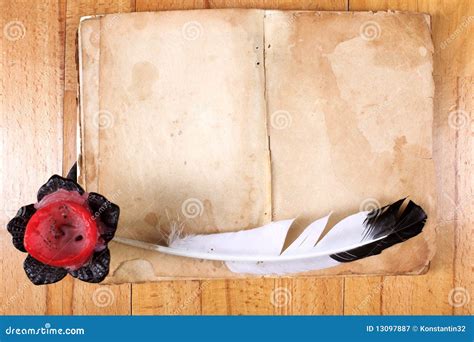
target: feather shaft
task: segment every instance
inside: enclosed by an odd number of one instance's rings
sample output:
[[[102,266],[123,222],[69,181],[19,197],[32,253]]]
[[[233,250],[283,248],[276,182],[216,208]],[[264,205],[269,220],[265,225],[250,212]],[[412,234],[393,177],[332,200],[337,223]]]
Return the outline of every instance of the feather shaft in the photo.
[[[384,249],[418,235],[424,227],[427,217],[422,208],[411,201],[402,209],[405,198],[372,212],[360,212],[345,218],[339,222],[320,240],[320,236],[328,223],[329,215],[311,223],[284,252],[280,252],[293,220],[276,221],[262,227],[235,232],[188,236],[183,238],[177,237],[170,242],[170,247],[125,238],[117,237],[113,240],[119,243],[182,257],[221,261],[226,263],[231,272],[257,274],[279,274],[297,273],[335,266],[341,263],[353,261],[381,253]]]

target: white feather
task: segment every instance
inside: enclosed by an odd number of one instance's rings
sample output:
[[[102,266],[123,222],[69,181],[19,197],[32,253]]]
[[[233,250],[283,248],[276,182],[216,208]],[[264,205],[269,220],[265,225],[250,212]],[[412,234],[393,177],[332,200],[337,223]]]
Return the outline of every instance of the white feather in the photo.
[[[225,263],[231,271],[237,273],[243,273],[263,275],[271,274],[280,275],[292,273],[297,273],[327,268],[337,266],[339,262],[329,257],[331,250],[343,241],[345,246],[349,244],[361,242],[361,238],[364,228],[363,223],[369,212],[360,212],[344,219],[338,223],[316,244],[327,224],[330,215],[315,221],[308,226],[302,233],[281,255],[299,255],[317,252],[323,255],[301,259],[284,261],[280,260],[265,262],[237,262],[231,261]]]
[[[294,260],[279,260],[264,262],[241,262],[230,261],[226,262],[227,267],[234,273],[243,273],[259,275],[280,275],[304,272],[327,268],[341,264],[327,255],[321,255],[323,256],[310,257]]]
[[[368,242],[362,240],[363,233],[365,229],[364,222],[369,212],[367,211],[364,211],[348,216],[336,224],[317,244],[311,251],[322,253],[332,251],[334,250],[334,246],[353,246],[357,247]],[[345,250],[350,249],[346,247]]]
[[[330,214],[311,223],[285,251],[281,253],[289,229],[295,219],[272,222],[262,227],[234,232],[220,233],[204,235],[192,235],[183,237],[173,233],[168,247],[124,238],[116,237],[115,241],[133,246],[184,257],[223,261],[232,272],[264,275],[265,274],[281,274],[296,273],[335,266],[340,263],[333,259],[329,255],[357,247],[366,243],[361,238],[364,228],[363,223],[369,212],[360,212],[344,219],[338,223],[317,243],[328,222]],[[385,238],[381,237],[373,241]]]
[[[325,228],[331,214],[315,221],[308,226],[298,237],[281,255],[293,255],[311,250],[319,239]]]
[[[116,237],[115,241],[133,246],[184,257],[223,261],[232,272],[264,275],[297,273],[326,268],[338,265],[342,255],[354,256],[347,253],[355,248],[384,239],[390,235],[390,228],[383,236],[373,237],[365,237],[364,233],[367,228],[364,223],[370,212],[364,211],[347,217],[339,222],[321,239],[321,235],[327,226],[330,214],[311,223],[283,253],[282,249],[289,230],[294,220],[285,220],[273,222],[261,227],[242,231],[180,237],[180,234],[171,234],[172,238],[167,247],[124,238]],[[426,215],[419,206],[420,212],[418,222],[424,222]],[[404,222],[410,228],[411,222]],[[336,259],[334,254],[340,254]]]
[[[205,235],[193,235],[182,238],[176,238],[170,242],[169,247],[182,250],[213,254],[227,254],[242,255],[251,254],[257,252],[261,255],[270,256],[279,256],[289,229],[294,220],[286,220],[273,222],[261,227],[249,230],[245,230],[234,232],[220,233]]]

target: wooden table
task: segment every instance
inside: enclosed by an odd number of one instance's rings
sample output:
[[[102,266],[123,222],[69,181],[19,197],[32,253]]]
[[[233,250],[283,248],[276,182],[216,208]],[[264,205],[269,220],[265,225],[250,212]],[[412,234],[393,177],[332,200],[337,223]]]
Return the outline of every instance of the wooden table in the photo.
[[[76,106],[77,76],[75,58],[75,36],[80,16],[105,13],[155,10],[230,7],[329,10],[401,10],[426,12],[432,14],[433,34],[436,49],[434,74],[436,85],[434,124],[434,157],[437,170],[439,218],[444,223],[438,227],[438,251],[427,274],[420,276],[307,278],[287,278],[256,280],[180,281],[112,286],[93,285],[68,278],[51,286],[36,287],[28,281],[21,266],[25,255],[11,248],[9,235],[3,228],[0,232],[0,313],[7,314],[350,314],[472,314],[474,305],[472,252],[473,206],[472,139],[474,131],[473,110],[474,35],[474,2],[468,0],[450,1],[434,0],[366,1],[362,0],[248,1],[106,0],[14,1],[0,0],[1,57],[0,70],[1,89],[0,148],[0,226],[5,227],[8,220],[21,205],[33,202],[37,189],[51,174],[65,172],[75,160],[76,142]]]

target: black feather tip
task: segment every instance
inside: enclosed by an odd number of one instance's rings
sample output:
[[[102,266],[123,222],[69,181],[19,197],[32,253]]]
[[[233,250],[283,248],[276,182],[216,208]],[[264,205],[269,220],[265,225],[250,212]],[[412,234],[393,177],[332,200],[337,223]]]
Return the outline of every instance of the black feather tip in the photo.
[[[397,244],[405,241],[421,233],[427,219],[425,211],[419,206],[410,200],[404,209],[403,205],[406,199],[402,199],[384,207],[371,211],[364,222],[366,228],[363,235],[363,239],[381,239],[353,249],[335,254],[330,255],[331,258],[340,262],[350,262],[374,255],[380,254],[383,250]]]

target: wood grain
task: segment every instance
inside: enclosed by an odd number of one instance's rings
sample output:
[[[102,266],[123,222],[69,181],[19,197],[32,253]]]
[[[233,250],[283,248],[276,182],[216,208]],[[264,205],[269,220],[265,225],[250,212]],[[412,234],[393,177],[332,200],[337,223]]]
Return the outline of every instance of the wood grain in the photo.
[[[30,3],[25,1],[17,4],[0,0],[1,55],[0,74],[1,83],[0,150],[0,199],[0,226],[5,227],[9,219],[14,216],[19,207],[36,201],[36,191],[52,174],[61,172],[62,154],[62,127],[63,65],[64,51],[62,22],[58,19],[63,15],[61,4],[55,1]],[[50,300],[47,295],[47,288],[33,286],[24,273],[22,265],[26,255],[12,248],[10,235],[3,228],[0,233],[0,261],[1,265],[0,284],[0,314],[44,314],[48,312],[47,305]]]
[[[1,54],[0,75],[1,114],[0,119],[0,222],[3,226],[19,206],[34,201],[35,190],[53,173],[65,172],[75,158],[76,92],[75,36],[80,16],[116,12],[225,7],[338,10],[381,10],[387,9],[428,12],[432,15],[436,84],[434,139],[434,154],[438,183],[438,251],[428,273],[422,276],[390,277],[300,278],[261,279],[228,281],[168,281],[159,283],[112,286],[92,285],[69,279],[48,287],[33,287],[26,278],[20,266],[25,255],[11,248],[9,236],[1,230],[0,314],[298,314],[473,314],[473,301],[466,300],[474,295],[472,271],[472,205],[472,151],[474,43],[472,39],[474,24],[468,17],[474,15],[474,3],[468,0],[452,1],[430,0],[380,1],[376,0],[280,1],[237,1],[135,0],[111,0],[49,1],[33,3],[25,1],[10,2],[0,0],[0,50]],[[25,27],[25,34],[18,40],[4,39],[6,24],[18,21]]]
[[[196,315],[201,313],[201,297],[203,286],[197,281],[163,281],[157,286],[153,283],[148,283],[142,284],[139,291],[135,290],[135,285],[132,294],[132,314],[137,315],[153,314],[172,315]]]
[[[231,281],[227,280],[219,281],[202,281],[201,284],[204,290],[202,293],[202,314],[209,314],[240,315],[273,315],[275,307],[275,283],[273,279],[247,279],[245,280]],[[283,300],[284,304],[288,304],[288,295]],[[289,291],[286,288],[282,290],[283,291]]]
[[[76,58],[76,38],[79,21],[82,16],[121,12],[130,12],[135,10],[134,2],[130,0],[123,0],[117,1],[109,0],[101,1],[82,0],[78,1],[67,1],[67,6],[65,44],[65,57],[64,116],[64,154],[63,173],[65,175],[76,159],[77,96],[77,86],[78,82]],[[50,310],[51,313],[66,314],[129,314],[131,310],[131,285],[126,284],[104,288],[99,285],[90,284],[69,278],[64,280],[53,289],[49,290],[49,298],[54,298],[61,295],[63,299],[61,309]]]
[[[367,279],[354,278],[346,281],[345,292],[345,314],[359,314],[361,303],[366,303],[364,313],[381,314],[439,314],[468,313],[472,312],[472,304],[467,300],[472,292],[472,256],[471,248],[472,228],[472,203],[467,199],[472,197],[472,174],[470,170],[472,163],[472,119],[470,114],[472,107],[472,82],[461,76],[472,75],[471,63],[474,50],[469,34],[473,28],[466,24],[467,16],[474,14],[472,4],[467,1],[452,2],[448,3],[439,1],[381,1],[351,0],[349,10],[406,10],[426,12],[432,16],[432,33],[435,47],[434,66],[435,83],[433,153],[436,168],[437,182],[437,199],[440,217],[436,218],[438,235],[436,255],[427,274],[416,277],[386,277]],[[453,127],[452,119],[461,117],[467,121],[461,128]],[[467,301],[461,306],[463,298]],[[367,281],[372,285],[367,287]],[[456,299],[462,301],[456,304]]]
[[[454,113],[461,119],[460,124],[455,125],[455,142],[456,174],[457,180],[455,190],[455,205],[454,229],[455,233],[454,242],[455,249],[454,254],[454,277],[453,288],[448,297],[454,304],[454,314],[470,315],[474,310],[474,301],[468,299],[474,294],[473,259],[472,248],[473,244],[474,218],[474,204],[472,200],[474,175],[472,168],[474,156],[473,141],[472,137],[474,132],[474,77],[458,77],[457,82],[457,101],[454,112],[450,110],[447,120]]]
[[[164,0],[136,0],[136,11],[178,10],[220,8],[258,8],[271,9],[292,10],[296,9],[309,10],[346,10],[346,0],[318,0],[320,1],[304,0],[299,1],[297,0]]]

